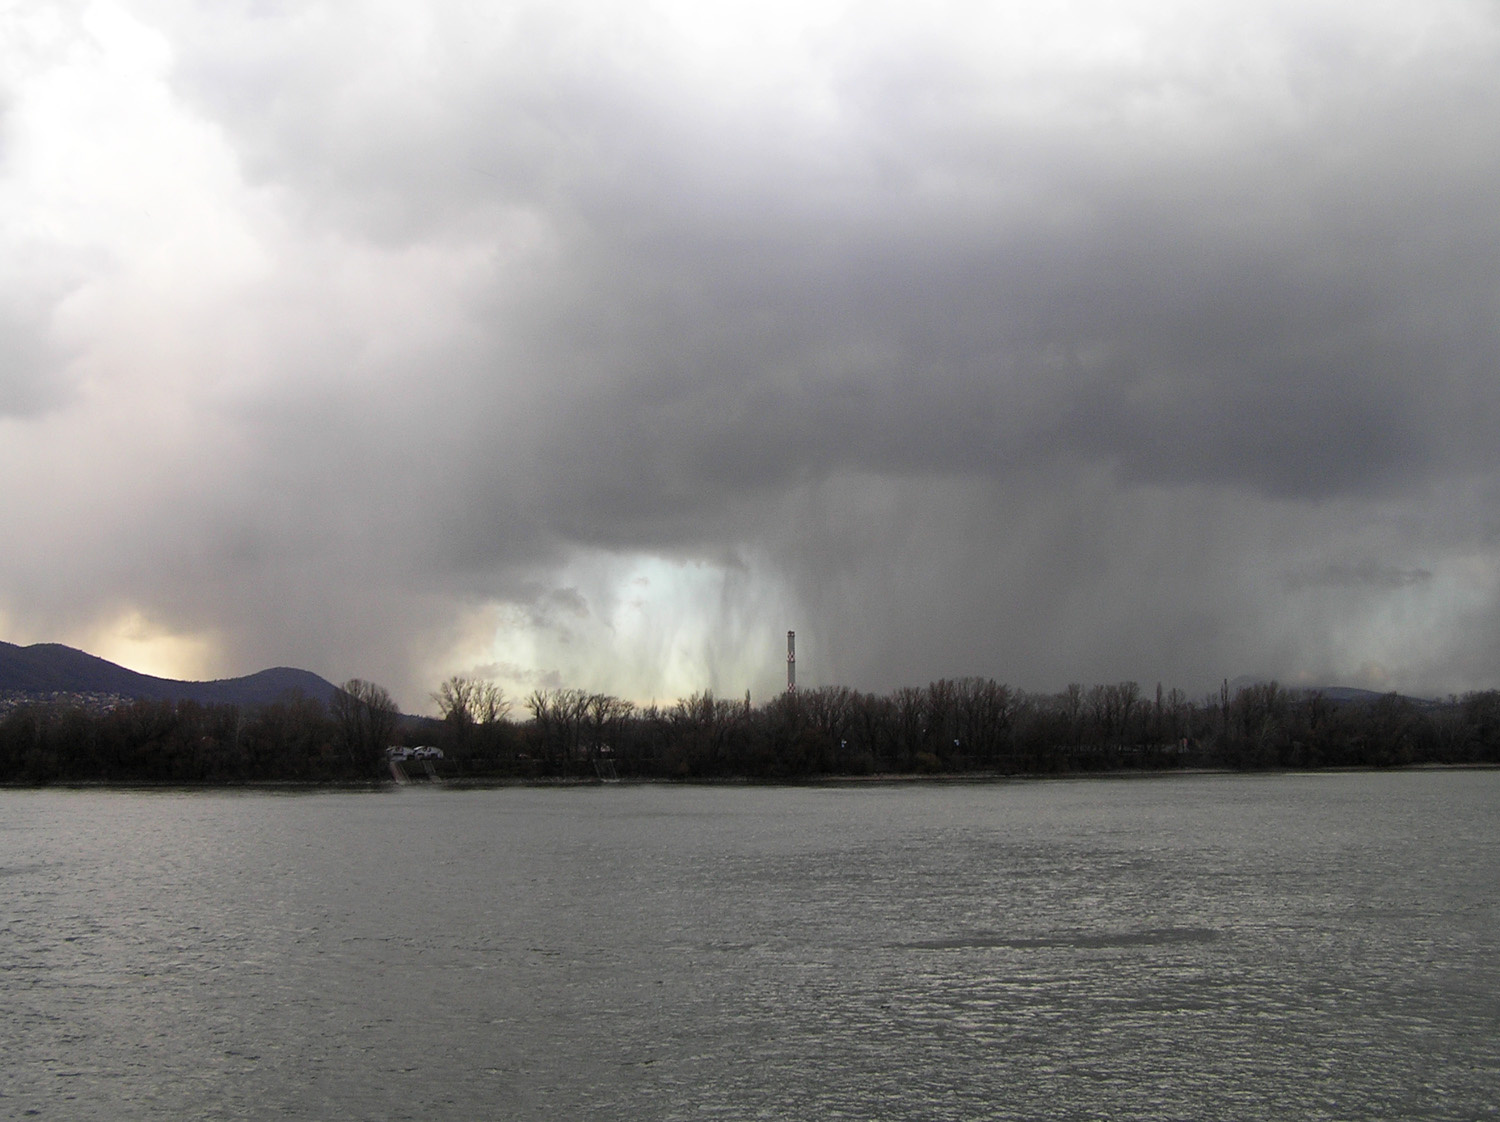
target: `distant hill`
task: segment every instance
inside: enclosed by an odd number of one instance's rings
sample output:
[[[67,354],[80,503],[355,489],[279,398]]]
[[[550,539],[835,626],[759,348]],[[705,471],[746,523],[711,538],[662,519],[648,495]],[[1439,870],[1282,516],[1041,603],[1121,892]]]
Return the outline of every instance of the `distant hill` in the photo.
[[[1321,694],[1326,700],[1338,702],[1372,703],[1387,694],[1377,691],[1353,687],[1332,686],[1306,689],[1300,692],[1306,695]],[[1415,701],[1420,699],[1409,699]]]
[[[1297,698],[1309,698],[1317,694],[1327,701],[1337,704],[1369,704],[1390,695],[1390,691],[1379,691],[1362,688],[1339,686],[1325,686],[1307,687],[1287,686],[1283,683],[1288,693]],[[1228,682],[1232,696],[1241,689],[1251,686],[1268,684],[1265,679],[1243,676]],[[1418,707],[1427,709],[1440,708],[1445,704],[1444,700],[1403,695],[1396,695]]]
[[[46,695],[53,693],[92,693],[153,700],[190,700],[206,704],[260,705],[274,702],[293,690],[326,703],[337,688],[316,674],[295,668],[277,667],[243,677],[202,682],[172,680],[141,674],[85,652],[59,644],[39,644],[23,647],[0,641],[0,692]]]

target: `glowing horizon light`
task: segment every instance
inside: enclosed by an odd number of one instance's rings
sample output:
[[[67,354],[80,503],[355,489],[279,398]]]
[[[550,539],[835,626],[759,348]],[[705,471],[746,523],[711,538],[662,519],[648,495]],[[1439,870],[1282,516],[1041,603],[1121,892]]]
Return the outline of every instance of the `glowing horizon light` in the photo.
[[[182,681],[202,681],[215,679],[218,655],[217,644],[208,636],[175,633],[153,622],[139,610],[131,608],[110,621],[65,640],[68,644],[132,671],[154,677]]]
[[[449,673],[465,673],[495,681],[518,701],[537,688],[580,688],[611,693],[641,704],[668,703],[705,690],[738,698],[748,689],[763,697],[777,691],[784,667],[778,651],[790,598],[788,591],[757,563],[744,560],[675,559],[648,554],[617,555],[592,553],[578,556],[524,602],[493,603],[476,612],[465,639],[441,663]]]

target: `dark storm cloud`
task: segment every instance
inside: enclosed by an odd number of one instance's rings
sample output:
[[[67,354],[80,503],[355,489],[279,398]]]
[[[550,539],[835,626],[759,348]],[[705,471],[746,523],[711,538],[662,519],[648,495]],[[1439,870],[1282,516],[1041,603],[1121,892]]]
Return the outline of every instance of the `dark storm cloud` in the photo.
[[[212,464],[144,484],[140,541],[177,537],[191,563],[169,581],[108,571],[137,600],[261,659],[289,632],[331,666],[393,634],[421,634],[434,664],[460,628],[446,619],[513,601],[532,630],[607,623],[609,595],[567,583],[578,556],[706,559],[726,573],[769,567],[837,673],[858,684],[987,671],[1042,685],[1072,678],[1198,674],[1206,661],[1237,659],[1334,673],[1362,659],[1325,641],[1274,606],[1288,588],[1425,586],[1436,602],[1493,607],[1464,524],[1477,507],[1471,483],[1495,476],[1500,354],[1500,38],[1489,6],[1181,9],[1149,4],[1043,16],[841,11],[783,36],[752,36],[792,16],[727,14],[727,36],[687,9],[650,16],[615,6],[508,8],[480,18],[447,6],[307,9],[143,6],[171,47],[166,88],[228,152],[244,192],[231,199],[258,248],[222,296],[225,348],[186,360],[178,402],[216,436]],[[59,383],[30,359],[0,375],[0,410],[31,408]],[[144,366],[162,349],[131,326],[105,338]],[[1328,566],[1327,556],[1401,557],[1403,568]],[[364,675],[417,675],[394,654]]]
[[[1484,422],[1494,416],[1494,218],[1495,146],[1433,145],[1424,122],[1453,112],[1478,123],[1500,118],[1489,83],[1422,73],[1352,101],[1328,72],[1294,128],[1258,119],[1253,105],[1204,146],[1146,130],[1138,152],[1100,135],[1070,138],[1065,120],[1006,127],[946,117],[946,148],[922,132],[932,121],[884,120],[855,99],[847,107],[861,139],[821,181],[810,152],[743,150],[713,138],[680,152],[628,115],[616,141],[575,153],[577,188],[559,201],[567,286],[542,307],[535,377],[558,380],[540,418],[557,453],[546,501],[590,526],[685,510],[695,517],[730,493],[776,488],[833,471],[994,473],[1067,455],[1115,463],[1125,478],[1154,483],[1214,482],[1294,499],[1400,490],[1459,460],[1491,460]],[[923,194],[923,177],[960,188]],[[1460,141],[1476,138],[1476,128],[1447,127]],[[1041,141],[1058,126],[1060,154]]]
[[[1287,590],[1295,592],[1310,588],[1363,588],[1392,591],[1430,583],[1433,578],[1432,572],[1422,568],[1402,569],[1367,561],[1356,564],[1330,564],[1318,568],[1288,573],[1283,578]]]
[[[556,273],[521,304],[539,333],[525,378],[557,380],[549,396],[585,451],[610,459],[610,430],[631,446],[651,427],[658,459],[702,480],[701,443],[720,449],[727,428],[735,478],[775,485],[794,464],[976,470],[1064,450],[1116,459],[1128,475],[1156,480],[1214,479],[1282,494],[1327,494],[1395,485],[1443,458],[1415,375],[1475,391],[1491,409],[1486,360],[1493,352],[1496,148],[1480,130],[1500,115],[1500,98],[1472,67],[1354,70],[1349,59],[1293,58],[1305,88],[1289,123],[1255,100],[1237,105],[1215,89],[1170,91],[1189,101],[1186,139],[1167,120],[1089,119],[1100,93],[1059,87],[1055,112],[986,120],[937,47],[889,74],[853,72],[834,84],[842,124],[832,138],[814,134],[736,133],[734,112],[696,114],[677,100],[690,92],[590,55],[556,57],[563,28],[538,20],[534,53],[551,62],[392,87],[363,108],[381,127],[346,129],[347,56],[310,69],[293,57],[237,65],[215,55],[188,70],[246,139],[249,166],[302,189],[318,220],[331,214],[369,236],[419,238],[459,227],[489,206],[537,210],[557,241]],[[1442,437],[1472,453],[1470,425]]]

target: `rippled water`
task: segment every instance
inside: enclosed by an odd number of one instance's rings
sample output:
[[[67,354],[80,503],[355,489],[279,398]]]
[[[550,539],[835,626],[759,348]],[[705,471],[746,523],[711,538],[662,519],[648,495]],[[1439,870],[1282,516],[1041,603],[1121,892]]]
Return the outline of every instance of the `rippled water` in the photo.
[[[915,787],[518,789],[302,795],[0,791],[0,1116],[68,1118],[916,1118],[1488,1118],[1500,1109],[1500,771],[1107,780]]]

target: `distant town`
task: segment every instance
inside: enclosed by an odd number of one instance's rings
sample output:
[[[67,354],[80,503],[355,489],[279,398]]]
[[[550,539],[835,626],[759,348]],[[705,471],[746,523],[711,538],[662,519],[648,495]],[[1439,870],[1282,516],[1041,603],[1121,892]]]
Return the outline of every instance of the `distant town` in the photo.
[[[45,691],[28,691],[5,690],[0,692],[0,719],[17,709],[29,706],[43,706],[55,709],[73,709],[92,716],[103,716],[122,706],[129,705],[134,699],[127,695],[106,692],[57,690]]]

